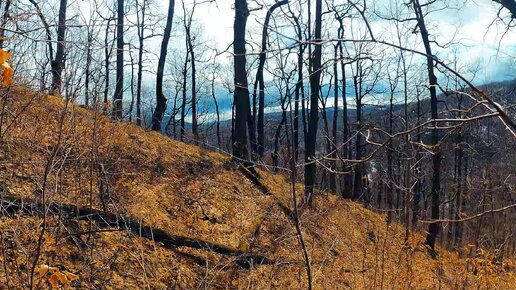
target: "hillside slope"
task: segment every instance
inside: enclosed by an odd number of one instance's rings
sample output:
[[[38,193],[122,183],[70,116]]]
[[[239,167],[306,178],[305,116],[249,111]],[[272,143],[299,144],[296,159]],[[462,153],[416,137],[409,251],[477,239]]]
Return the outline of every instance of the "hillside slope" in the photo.
[[[305,266],[291,215],[292,203],[289,184],[284,177],[259,169],[261,177],[257,183],[235,167],[227,156],[174,141],[154,132],[149,132],[130,124],[110,121],[99,113],[70,104],[56,97],[42,95],[22,88],[13,88],[8,92],[2,90],[0,130],[0,166],[2,205],[0,244],[0,289],[28,289],[33,268],[35,288],[47,289],[53,286],[74,289],[307,289]],[[415,235],[405,244],[403,227],[395,224],[387,226],[384,216],[373,212],[356,203],[331,195],[316,195],[313,207],[303,209],[301,218],[303,231],[311,261],[315,289],[511,289],[516,282],[515,269],[509,261],[495,263],[488,254],[481,252],[474,259],[461,259],[458,254],[442,251],[435,260],[428,255],[419,235]],[[56,273],[74,273],[67,280]],[[57,267],[52,271],[42,271],[46,266]]]

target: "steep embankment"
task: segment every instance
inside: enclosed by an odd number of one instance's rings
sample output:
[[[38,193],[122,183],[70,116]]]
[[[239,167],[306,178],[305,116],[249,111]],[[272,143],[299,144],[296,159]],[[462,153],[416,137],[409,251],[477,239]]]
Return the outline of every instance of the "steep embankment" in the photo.
[[[0,167],[2,203],[0,246],[0,288],[27,289],[33,266],[35,283],[44,288],[68,283],[72,278],[59,280],[55,273],[74,273],[78,279],[65,286],[78,289],[238,289],[306,289],[305,266],[291,215],[292,202],[289,184],[283,177],[259,170],[261,177],[258,183],[235,167],[227,156],[181,143],[126,123],[112,122],[100,114],[65,102],[58,98],[45,96],[19,87],[8,92],[3,91],[0,100],[2,111],[0,123]],[[313,207],[304,209],[301,218],[316,289],[455,289],[459,288],[510,289],[516,280],[513,267],[507,262],[498,264],[481,256],[475,259],[459,259],[457,254],[442,251],[437,259],[429,258],[418,234],[404,244],[404,230],[398,225],[387,226],[383,216],[332,195],[325,196],[317,195]],[[45,229],[37,262],[38,240],[44,224]],[[41,271],[43,264],[57,269],[48,273]]]

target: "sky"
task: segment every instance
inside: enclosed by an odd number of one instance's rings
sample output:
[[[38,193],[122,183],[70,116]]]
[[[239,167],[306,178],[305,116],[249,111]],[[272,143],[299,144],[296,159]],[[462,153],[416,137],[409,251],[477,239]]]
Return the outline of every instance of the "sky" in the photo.
[[[499,21],[492,22],[496,19],[499,5],[490,0],[444,0],[433,6],[437,8],[443,7],[442,3],[446,3],[447,7],[430,13],[426,20],[431,37],[441,44],[454,43],[452,47],[442,48],[434,44],[434,53],[443,59],[458,59],[459,66],[468,65],[475,65],[476,70],[474,75],[467,70],[462,72],[472,78],[474,83],[479,85],[496,81],[501,81],[516,78],[516,70],[513,64],[516,56],[516,38],[513,31],[506,31],[506,26]],[[216,3],[198,5],[195,18],[202,31],[203,38],[207,39],[212,47],[216,47],[218,51],[223,51],[229,46],[233,39],[234,1],[228,0],[217,0]],[[371,22],[374,34],[380,39],[392,42],[392,23],[385,20],[372,18]],[[253,12],[248,20],[248,31],[253,31],[256,38],[260,37],[261,27],[267,9],[266,8]],[[377,0],[367,2],[375,4],[375,10],[382,12],[394,3],[402,3],[401,0]],[[232,55],[228,53],[218,57],[217,62],[232,64]],[[181,16],[182,10],[180,1],[176,1],[176,19]],[[166,11],[169,0],[161,0],[162,11]],[[419,42],[419,35],[414,35],[415,43]],[[422,51],[420,43],[415,46]],[[250,8],[256,7],[256,4],[250,4]],[[189,4],[193,0],[185,0]],[[345,0],[339,0],[345,4]],[[265,1],[270,5],[271,1]]]
[[[427,20],[430,32],[440,43],[446,43],[451,40],[460,41],[463,46],[459,57],[465,62],[483,61],[484,65],[483,71],[479,76],[479,81],[484,82],[494,81],[514,77],[507,74],[504,68],[508,59],[512,58],[516,44],[516,38],[514,32],[510,31],[502,38],[506,26],[500,23],[491,25],[499,9],[499,5],[490,0],[445,0],[451,7],[432,13]],[[219,50],[225,50],[231,42],[233,37],[233,22],[234,12],[232,8],[234,1],[228,0],[218,0],[214,3],[199,5],[196,11],[196,19],[203,28],[203,35],[214,43]],[[267,9],[253,12],[248,21],[248,30],[254,30],[260,28]],[[373,26],[376,28],[375,34],[380,35],[387,24],[386,21],[377,20]],[[372,1],[378,10],[390,4],[387,0]],[[180,13],[181,2],[176,0],[176,11]],[[164,12],[168,4],[168,0],[161,0]],[[226,62],[231,56],[225,55]],[[257,5],[250,4],[251,9]]]

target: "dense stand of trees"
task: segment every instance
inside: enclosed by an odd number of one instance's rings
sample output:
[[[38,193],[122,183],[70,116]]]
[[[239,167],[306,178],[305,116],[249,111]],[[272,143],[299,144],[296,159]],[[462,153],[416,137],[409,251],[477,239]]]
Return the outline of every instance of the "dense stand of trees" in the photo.
[[[408,238],[410,231],[428,230],[426,242],[433,252],[437,243],[457,248],[467,244],[494,249],[502,256],[516,252],[516,238],[509,234],[514,226],[506,222],[516,216],[512,211],[484,214],[515,203],[516,124],[513,81],[476,88],[483,67],[460,58],[461,38],[452,36],[443,44],[431,23],[441,11],[460,11],[460,1],[381,1],[375,5],[369,0],[336,1],[332,0],[236,0],[228,5],[220,1],[182,0],[180,10],[175,1],[137,0],[88,1],[54,0],[1,0],[0,46],[13,50],[17,81],[97,109],[117,120],[126,120],[161,132],[179,140],[231,152],[238,165],[249,167],[263,163],[306,184],[303,204],[310,206],[314,196],[327,190],[358,201],[373,209],[387,212],[388,220],[405,224]],[[200,11],[215,11],[218,7],[234,11],[233,38],[230,43],[219,43],[218,35],[205,35]],[[516,8],[516,1],[492,1],[491,6],[501,9],[492,25],[502,25],[510,35]],[[292,175],[293,169],[304,169],[304,176]],[[479,217],[466,223],[461,220],[475,215]]]

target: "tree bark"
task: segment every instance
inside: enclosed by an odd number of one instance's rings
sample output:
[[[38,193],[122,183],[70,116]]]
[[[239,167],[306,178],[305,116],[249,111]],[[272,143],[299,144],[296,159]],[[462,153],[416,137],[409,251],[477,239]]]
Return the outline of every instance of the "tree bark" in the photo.
[[[246,160],[248,157],[247,134],[247,130],[250,114],[250,107],[248,85],[246,70],[246,36],[245,38],[247,19],[249,15],[248,5],[246,0],[235,0],[234,40],[233,44],[234,54],[234,102],[235,112],[234,129],[232,139],[232,149],[234,157],[241,160]]]
[[[216,118],[217,116],[216,126],[217,144],[219,149],[223,148],[221,146],[222,142],[221,141],[220,122],[220,118],[218,102],[217,101],[215,91],[215,73],[211,81],[211,90],[212,98],[213,98],[216,111]]]
[[[341,59],[340,63],[342,75],[341,80],[342,93],[343,109],[343,134],[342,138],[343,142],[343,154],[344,158],[351,158],[350,154],[351,152],[349,144],[349,123],[347,103],[346,94],[347,96],[346,83],[346,70],[345,66],[344,57],[343,44],[339,42],[339,54]],[[350,168],[345,164],[343,164],[343,168],[345,172],[344,178],[344,182],[342,192],[342,196],[346,198],[351,198],[351,192],[352,182],[350,172]],[[340,39],[344,37],[344,32],[343,17],[340,15],[337,19],[339,23],[338,34]]]
[[[164,70],[166,59],[169,41],[172,27],[174,11],[175,0],[169,0],[169,4],[166,25],[162,42],[161,46],[160,55],[158,62],[157,76],[156,81],[156,105],[152,119],[152,130],[161,131],[161,124],[166,108],[167,100],[163,92],[163,86]]]
[[[138,67],[137,78],[136,101],[136,124],[140,127],[142,124],[141,100],[142,88],[143,63],[143,57],[144,41],[145,37],[144,33],[145,29],[145,21],[147,2],[148,1],[144,0],[141,11],[141,20],[139,21],[138,34],[139,47],[138,50]]]
[[[316,173],[315,156],[317,132],[318,128],[318,110],[320,85],[321,69],[322,47],[321,41],[322,19],[322,0],[316,0],[315,25],[315,48],[311,60],[311,67],[310,84],[311,90],[308,129],[308,134],[305,146],[305,158],[307,163],[305,167],[305,187],[304,198],[306,203],[311,203],[311,198],[313,193],[313,189],[315,185]]]
[[[516,1],[512,0],[492,0],[495,2],[499,3],[511,13],[512,18],[516,18]]]
[[[89,108],[90,102],[90,94],[89,90],[90,76],[90,71],[92,60],[92,52],[91,48],[93,40],[93,35],[89,28],[88,29],[87,46],[86,57],[85,88],[85,106]]]
[[[256,75],[256,80],[259,86],[258,108],[257,125],[257,144],[256,149],[259,156],[262,156],[264,151],[264,142],[265,138],[264,127],[264,118],[265,96],[265,92],[264,77],[263,72],[267,54],[267,44],[269,24],[272,15],[275,9],[279,8],[283,5],[288,4],[289,0],[283,0],[278,2],[277,2],[269,8],[266,15],[263,27],[261,45],[261,51],[259,56],[259,60],[258,69]],[[254,95],[256,95],[256,82],[255,84],[254,91]]]
[[[4,8],[4,12],[2,18],[2,23],[0,29],[0,49],[3,49],[4,47],[5,37],[5,33],[7,22],[9,18],[9,11],[12,0],[7,0],[5,5]]]
[[[357,63],[357,71],[354,77],[354,84],[356,99],[356,128],[357,134],[355,146],[356,152],[355,160],[360,160],[362,157],[362,152],[363,146],[362,142],[363,138],[361,134],[362,124],[361,125],[362,119],[362,71],[359,63]],[[358,163],[355,167],[353,187],[353,198],[356,199],[362,198],[363,188],[363,163]]]
[[[188,47],[188,51],[190,55],[191,65],[191,101],[192,129],[192,133],[197,140],[198,134],[197,107],[197,100],[196,96],[197,92],[196,85],[196,73],[195,54],[193,42],[192,43],[191,28],[192,20],[195,7],[195,1],[192,9],[193,9],[187,21],[186,10],[185,5],[183,0],[182,5],[183,3],[184,21],[183,21],[186,34],[186,43]]]
[[[306,123],[304,103],[305,103],[304,97],[303,66],[303,58],[305,47],[301,42],[303,38],[301,27],[299,22],[299,18],[292,12],[292,16],[295,24],[296,32],[298,39],[300,43],[298,48],[297,57],[297,79],[295,91],[294,117],[293,120],[293,147],[295,162],[299,161],[299,104],[301,101],[302,112],[303,140],[306,140]]]
[[[438,118],[437,95],[436,93],[437,79],[434,72],[434,63],[432,57],[433,56],[430,43],[429,36],[424,19],[424,15],[419,0],[413,0],[414,8],[418,26],[427,56],[427,66],[429,82],[429,87],[431,103],[431,118],[435,120]],[[441,151],[438,145],[439,141],[439,135],[438,131],[435,127],[431,132],[431,145],[433,149],[432,159],[433,169],[431,191],[431,219],[439,219],[440,211],[439,207],[440,201],[440,178],[441,156]],[[435,252],[435,243],[439,230],[439,225],[435,223],[430,224],[428,233],[425,243]],[[434,121],[434,127],[437,125]]]
[[[338,55],[338,48],[340,45],[340,43],[337,43],[334,48],[334,58],[335,60],[333,65],[334,79],[334,101],[333,108],[334,106],[332,125],[332,134],[331,151],[330,155],[335,161],[332,162],[332,169],[336,171],[338,166],[337,157],[337,136],[338,115],[339,105],[338,107],[339,99],[339,90],[338,67],[338,61],[337,63]],[[333,192],[337,192],[337,174],[330,172],[331,176],[330,177],[330,188]]]
[[[113,103],[113,115],[114,119],[122,120],[123,116],[123,98],[124,66],[123,68],[124,62],[124,15],[125,17],[124,8],[124,0],[117,0],[117,24],[116,41],[117,45],[116,62],[116,82],[114,98]]]
[[[180,128],[180,140],[183,141],[186,130],[185,126],[186,126],[185,120],[186,116],[186,112],[187,94],[186,89],[187,91],[187,80],[188,66],[189,58],[188,45],[185,54],[185,60],[183,65],[182,76],[182,103],[181,107]]]
[[[103,104],[104,102],[103,109],[104,113],[107,113],[108,105],[109,104],[108,97],[109,93],[110,77],[110,68],[109,70],[110,62],[111,52],[110,48],[108,44],[109,29],[110,27],[111,18],[109,18],[107,22],[105,33],[104,46],[105,60],[104,64],[105,76],[104,97]]]
[[[66,26],[66,18],[67,4],[67,0],[61,0],[60,3],[58,21],[57,39],[56,54],[54,59],[51,63],[52,73],[52,77],[51,94],[58,95],[61,93],[62,81],[62,72],[64,68],[64,57]]]

